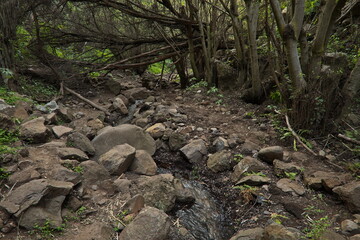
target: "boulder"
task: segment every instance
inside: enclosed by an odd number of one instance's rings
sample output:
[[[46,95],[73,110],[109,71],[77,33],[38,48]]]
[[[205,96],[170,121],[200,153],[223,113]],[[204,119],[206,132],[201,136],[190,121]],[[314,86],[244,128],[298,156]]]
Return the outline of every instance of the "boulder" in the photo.
[[[121,240],[164,240],[168,239],[168,237],[170,230],[171,222],[168,216],[162,211],[152,207],[147,207],[142,210],[128,226],[121,232],[120,237]]]
[[[134,160],[130,167],[130,171],[132,171],[138,174],[149,175],[149,176],[154,175],[155,175],[157,170],[157,166],[150,154],[143,150],[137,150],[135,156]]]
[[[67,146],[77,148],[91,156],[93,156],[95,153],[95,149],[90,140],[84,135],[78,132],[73,132],[75,133],[70,134],[67,139]]]
[[[103,131],[97,136],[93,139],[92,143],[95,148],[96,152],[95,158],[97,158],[112,148],[117,145],[125,144],[126,143],[132,146],[137,150],[145,150],[151,155],[155,154],[156,147],[154,139],[147,133],[141,128],[137,126],[128,124],[123,124],[116,127],[110,127]]]
[[[47,220],[51,221],[54,226],[60,226],[62,222],[61,213],[61,206],[66,196],[74,186],[72,183],[43,179],[38,179],[26,183],[15,189],[6,197],[0,202],[0,207],[5,209],[9,213],[21,218],[19,224],[27,229],[31,229],[36,224],[42,225]]]
[[[60,108],[56,110],[56,119],[59,120],[60,120],[66,123],[70,123],[70,122],[75,119],[74,118],[70,113],[68,110],[68,108],[64,107],[60,107]]]
[[[119,176],[127,170],[133,162],[135,155],[136,149],[128,144],[123,144],[121,145],[117,145],[115,146],[107,152],[101,155],[99,159],[99,163],[101,163],[108,171],[111,175],[117,175]]]
[[[244,230],[241,230],[236,233],[230,240],[258,240],[262,239],[262,237],[264,233],[264,229],[259,227],[256,228]]]
[[[286,175],[286,173],[294,173],[299,174],[302,172],[302,168],[294,164],[290,163],[286,163],[282,161],[278,160],[274,160],[273,162],[275,174],[278,176],[282,176],[285,177]]]
[[[142,176],[135,181],[137,188],[131,190],[136,191],[135,194],[140,194],[144,197],[146,206],[150,206],[155,207],[166,212],[170,211],[175,205],[176,191],[174,185],[174,177],[170,174],[161,174],[153,176]]]
[[[342,185],[351,181],[352,180],[352,176],[350,174],[346,173],[333,172],[319,171],[313,172],[309,171],[305,171],[304,176],[304,183],[309,187],[315,190],[320,190],[323,186],[326,190],[331,191],[334,187]]]
[[[303,195],[306,191],[305,188],[294,181],[291,180],[287,178],[281,178],[276,184],[276,186],[284,192],[288,192],[292,193],[293,196]]]
[[[15,173],[10,175],[8,179],[8,182],[10,186],[13,186],[15,184],[20,185],[23,183],[25,183],[35,179],[39,179],[41,176],[39,172],[33,167],[28,167],[20,171],[15,172]]]
[[[176,132],[172,133],[171,133],[169,137],[169,146],[172,151],[176,151],[180,149],[184,146],[186,145],[186,136],[183,134]]]
[[[333,189],[333,193],[334,192],[340,196],[340,198],[346,202],[350,210],[354,212],[359,213],[360,211],[360,181],[354,181],[349,183],[342,186],[336,187]]]
[[[89,161],[81,162],[79,166],[83,168],[82,181],[83,185],[92,185],[110,178],[111,177],[108,171],[101,165],[94,161],[90,160]]]
[[[202,160],[203,156],[205,156],[207,153],[207,149],[205,143],[202,139],[197,139],[199,140],[194,140],[180,149],[180,151],[186,158],[191,163],[196,163]]]
[[[82,161],[88,160],[89,158],[84,152],[79,149],[75,148],[58,148],[57,150],[58,154],[61,159],[73,159],[77,160]]]
[[[275,159],[282,160],[283,160],[283,148],[279,146],[272,146],[270,147],[264,148],[259,151],[258,155],[259,159],[260,159],[270,164],[272,164]]]
[[[20,126],[19,134],[20,132],[20,137],[25,140],[30,141],[33,143],[46,143],[49,138],[51,134],[50,130],[45,126],[45,120],[43,117],[41,117],[34,119],[24,123]]]
[[[70,182],[74,184],[78,184],[80,182],[81,178],[81,177],[80,173],[72,171],[60,165],[56,166],[54,166],[50,173],[48,177],[55,180],[60,181]]]
[[[343,233],[348,234],[353,234],[355,232],[359,233],[359,225],[353,221],[349,219],[347,219],[341,222],[341,229]]]
[[[320,237],[319,240],[346,240],[346,238],[339,234],[335,232],[330,230],[326,230]],[[353,240],[351,237],[350,240]]]
[[[265,227],[264,231],[264,235],[262,239],[263,240],[296,240],[301,239],[301,235],[302,235],[300,231],[296,229],[292,228],[287,228],[282,225],[278,224],[272,224]]]
[[[124,102],[121,98],[115,98],[113,102],[113,106],[115,110],[118,110],[122,115],[126,115],[128,114],[128,110],[125,103]]]
[[[82,240],[111,240],[114,232],[113,228],[111,226],[99,221],[96,221],[89,225],[86,225],[84,229],[81,229],[81,232],[79,232],[71,239]]]
[[[146,99],[149,95],[149,91],[146,88],[142,87],[140,88],[134,88],[124,91],[123,94],[124,95],[128,98],[132,98],[136,100]]]
[[[136,214],[141,211],[140,210],[144,208],[145,200],[143,196],[138,194],[139,195],[136,195],[125,203],[122,209],[129,210],[127,211],[131,214]]]
[[[153,125],[146,129],[146,133],[147,131],[154,139],[161,138],[164,134],[166,128],[164,124],[162,123],[157,123]]]
[[[234,183],[235,182],[239,181],[242,176],[245,172],[258,172],[262,170],[264,170],[268,168],[265,164],[254,158],[250,157],[246,157],[243,159],[234,167],[233,172],[231,175],[231,179]]]
[[[232,169],[231,168],[232,156],[231,152],[230,152],[226,150],[223,150],[214,154],[210,155],[207,161],[207,167],[214,172],[219,172]]]
[[[360,234],[356,234],[356,235],[350,237],[349,240],[360,240]],[[342,239],[341,238],[341,240],[342,240]],[[345,240],[345,239],[344,238],[344,240]]]
[[[57,138],[61,138],[61,137],[70,133],[74,130],[73,129],[68,127],[62,126],[56,126],[52,127],[52,130],[54,134]]]

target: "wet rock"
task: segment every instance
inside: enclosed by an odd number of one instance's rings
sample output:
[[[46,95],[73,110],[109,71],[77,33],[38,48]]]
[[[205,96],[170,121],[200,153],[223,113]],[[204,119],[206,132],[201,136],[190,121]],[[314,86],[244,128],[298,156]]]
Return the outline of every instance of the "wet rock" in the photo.
[[[45,121],[44,117],[41,117],[34,119],[24,123],[20,126],[19,134],[20,132],[20,137],[25,140],[30,141],[33,143],[46,143],[49,138],[51,134],[49,129],[44,125]]]
[[[231,168],[232,156],[231,152],[224,150],[211,155],[210,155],[207,161],[207,167],[214,172],[219,172],[232,169]]]
[[[15,184],[20,185],[23,183],[28,182],[35,179],[39,179],[41,176],[39,172],[33,167],[28,167],[23,170],[15,172],[15,173],[10,175],[8,179],[8,182],[10,186],[13,186]]]
[[[132,214],[136,214],[142,210],[140,209],[143,209],[145,204],[145,200],[143,196],[138,194],[139,195],[136,195],[125,203],[123,207],[123,209],[128,210],[129,213]]]
[[[70,134],[67,139],[67,146],[71,146],[72,147],[77,148],[91,156],[93,156],[95,153],[95,149],[90,140],[84,135],[78,132],[73,132],[75,133]]]
[[[313,189],[318,190],[322,188],[324,186],[327,190],[331,191],[334,187],[344,184],[352,180],[352,176],[350,174],[333,172],[318,171],[314,172],[305,171],[304,176],[304,183],[309,187]]]
[[[4,208],[8,213],[12,214],[16,217],[21,217],[19,224],[27,229],[31,229],[36,224],[42,225],[46,220],[50,220],[55,226],[60,226],[62,222],[61,215],[61,206],[66,196],[72,188],[74,184],[67,182],[63,182],[44,179],[37,180],[34,180],[22,185],[14,190],[4,199],[0,203],[0,207]]]
[[[275,159],[282,160],[283,160],[283,151],[282,147],[278,146],[273,146],[265,148],[264,148],[259,151],[258,155],[259,159],[260,159],[270,164],[272,164]]]
[[[137,126],[128,124],[123,124],[116,127],[110,127],[108,128],[93,139],[92,143],[95,148],[96,152],[95,159],[109,150],[113,147],[117,145],[125,144],[126,143],[132,146],[137,150],[145,150],[151,155],[155,154],[156,147],[154,139],[147,133],[141,128]]]
[[[186,136],[183,134],[176,132],[172,133],[171,133],[169,137],[169,146],[172,151],[176,151],[180,149],[184,146],[186,145]]]
[[[269,183],[270,183],[271,179],[270,178],[256,175],[248,175],[250,176],[246,176],[240,179],[235,185],[239,185],[244,184],[252,186],[256,186],[263,185]]]
[[[196,163],[202,160],[203,156],[207,154],[207,149],[205,143],[202,139],[197,139],[199,140],[194,140],[180,149],[180,152],[185,156],[187,160],[192,163]]]
[[[86,225],[84,229],[81,229],[81,232],[77,233],[75,238],[72,239],[81,240],[108,240],[112,239],[112,238],[114,231],[112,227],[102,222],[96,221],[89,225]]]
[[[126,115],[128,114],[128,110],[125,103],[124,102],[121,98],[115,98],[113,102],[113,106],[115,110],[118,110],[122,115]]]
[[[151,176],[156,174],[157,168],[157,166],[150,154],[143,150],[137,150],[135,156],[134,160],[129,169],[129,170],[139,174],[147,175]]]
[[[219,137],[215,139],[212,145],[213,145],[213,146],[216,150],[218,152],[225,149],[225,148],[229,148],[229,145],[227,140],[222,137]]]
[[[151,177],[147,176],[143,176],[137,179],[135,182],[138,189],[137,193],[142,195],[144,197],[146,205],[158,208],[166,212],[170,211],[175,205],[176,193],[174,186],[174,177],[170,174],[159,174]],[[135,189],[132,190],[136,191]]]
[[[120,145],[115,146],[107,152],[101,155],[99,159],[99,163],[100,163],[108,170],[111,175],[118,175],[118,176],[125,172],[130,166],[133,162],[135,155],[136,149],[128,144],[124,144]]]
[[[290,163],[286,163],[282,161],[278,160],[274,160],[273,162],[275,174],[278,176],[286,176],[286,173],[295,173],[299,174],[302,172],[302,168],[294,164]]]
[[[231,175],[231,179],[234,183],[235,182],[239,181],[242,176],[245,172],[258,172],[262,170],[264,170],[268,168],[265,164],[254,158],[250,157],[246,157],[243,159],[234,167],[233,172]]]
[[[294,181],[291,181],[293,180],[286,178],[282,178],[284,179],[280,179],[276,184],[276,186],[284,192],[288,192],[292,193],[293,196],[303,195],[305,193],[306,189]]]
[[[249,229],[245,230],[241,230],[234,235],[230,240],[258,240],[262,239],[262,237],[264,233],[264,229],[259,227],[257,228]]]
[[[146,133],[147,131],[154,139],[161,138],[164,134],[166,128],[164,124],[162,123],[157,123],[155,124],[150,127],[146,129]]]
[[[348,234],[354,233],[355,231],[359,231],[360,229],[359,230],[359,225],[353,221],[348,219],[347,219],[341,222],[341,229],[343,233]]]
[[[74,130],[73,129],[68,127],[62,126],[56,126],[52,127],[52,130],[54,134],[57,138],[61,138],[61,137],[70,133]]]
[[[90,160],[89,161],[81,162],[79,166],[83,168],[82,181],[84,185],[91,185],[105,180],[110,178],[110,175],[108,171],[101,165],[94,161]]]
[[[82,161],[88,160],[89,158],[84,152],[76,148],[58,148],[57,152],[58,152],[59,157],[62,159],[73,159],[77,160]]]
[[[346,240],[346,238],[335,232],[330,230],[326,230],[320,237],[319,240]]]
[[[360,181],[354,181],[339,187],[334,188],[333,191],[334,192],[340,196],[340,198],[346,202],[350,210],[356,212],[360,212]]]
[[[54,168],[50,171],[49,178],[59,181],[70,182],[76,185],[77,184],[80,182],[81,178],[81,177],[80,173],[75,172],[68,169],[62,166],[54,166]]]
[[[151,207],[147,207],[142,210],[128,226],[121,232],[120,237],[121,240],[166,240],[170,231],[171,222],[168,216],[162,211]]]
[[[134,88],[124,91],[123,94],[124,95],[128,98],[132,98],[136,100],[147,99],[145,98],[149,97],[149,92],[146,88],[140,87],[142,88]]]
[[[14,127],[15,125],[10,116],[6,115],[7,114],[0,113],[0,129],[6,129],[8,130]]]
[[[296,240],[301,239],[301,234],[298,230],[291,228],[287,228],[282,225],[276,224],[272,224],[265,227],[264,231],[264,235],[262,239],[263,240]]]

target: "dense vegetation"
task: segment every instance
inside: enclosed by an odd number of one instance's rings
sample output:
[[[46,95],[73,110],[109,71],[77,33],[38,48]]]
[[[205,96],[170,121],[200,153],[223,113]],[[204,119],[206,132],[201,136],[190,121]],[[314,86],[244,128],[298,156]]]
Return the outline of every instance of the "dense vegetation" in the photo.
[[[191,81],[206,81],[208,86],[236,89],[246,101],[260,103],[269,96],[282,104],[293,125],[298,128],[306,128],[323,129],[328,123],[344,114],[360,87],[359,81],[354,80],[359,76],[359,21],[357,1],[335,0],[288,1],[280,0],[251,1],[221,0],[186,0],[182,1],[168,0],[134,0],[63,0],[47,1],[5,0],[0,2],[0,46],[1,82],[11,88],[27,84],[35,78],[44,79],[56,88],[73,81],[87,81],[91,83],[92,79],[109,79],[112,71],[128,69],[141,73],[147,69],[155,74],[176,71],[182,88],[188,87]]]

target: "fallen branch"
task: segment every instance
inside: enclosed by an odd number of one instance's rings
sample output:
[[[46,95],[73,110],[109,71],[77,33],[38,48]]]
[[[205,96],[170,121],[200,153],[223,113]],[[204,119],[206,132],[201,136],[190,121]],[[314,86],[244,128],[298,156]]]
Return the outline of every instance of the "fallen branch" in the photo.
[[[341,134],[338,134],[338,137],[347,141],[355,144],[360,145],[360,141],[353,139]]]
[[[110,115],[110,112],[106,111],[108,110],[96,104],[90,100],[84,97],[72,90],[65,86],[63,86],[65,90],[72,94],[78,98],[89,104],[95,108],[100,110],[104,112],[106,115]]]
[[[317,154],[312,150],[304,143],[303,142],[298,135],[292,128],[290,124],[288,116],[285,113],[285,118],[287,126],[289,130],[296,139],[303,147],[315,156],[318,156],[318,154]]]

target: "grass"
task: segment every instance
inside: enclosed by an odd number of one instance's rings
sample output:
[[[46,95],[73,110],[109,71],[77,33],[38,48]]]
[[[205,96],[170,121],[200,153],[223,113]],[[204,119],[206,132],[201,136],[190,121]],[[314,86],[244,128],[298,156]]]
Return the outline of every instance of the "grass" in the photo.
[[[20,83],[22,92],[26,92],[26,94],[35,99],[41,100],[45,100],[47,101],[52,99],[58,94],[58,90],[53,86],[47,84],[41,81],[35,80],[27,81],[26,79],[22,79]]]
[[[18,148],[11,147],[10,145],[15,142],[19,140],[18,135],[19,134],[15,131],[7,131],[9,130],[0,129],[0,158],[1,160],[1,156],[5,154],[14,154],[17,152]]]
[[[0,88],[0,98],[4,100],[7,104],[13,105],[18,102],[32,102],[32,100],[26,97],[24,97],[14,92],[8,90],[8,89],[1,87]]]
[[[0,169],[0,180],[3,180],[8,178],[11,174],[11,173],[6,170],[7,169],[1,168]]]
[[[49,240],[54,238],[56,233],[60,233],[63,232],[65,228],[65,224],[60,225],[62,226],[57,227],[53,226],[53,224],[48,220],[47,220],[41,225],[37,224],[34,226],[32,231],[30,231],[30,234],[36,234],[40,236],[42,240]]]

